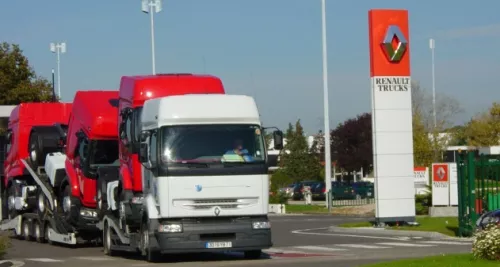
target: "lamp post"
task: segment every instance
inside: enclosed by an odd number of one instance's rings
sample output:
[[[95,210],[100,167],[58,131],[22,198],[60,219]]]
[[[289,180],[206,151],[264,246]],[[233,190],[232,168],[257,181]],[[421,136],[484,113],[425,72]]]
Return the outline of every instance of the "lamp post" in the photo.
[[[60,100],[61,98],[61,91],[60,64],[60,54],[62,54],[66,53],[66,43],[64,42],[60,43],[50,43],[50,49],[52,53],[56,53],[57,57],[57,76],[58,96]]]
[[[326,28],[326,0],[321,0],[322,8],[322,42],[323,58],[322,57],[323,64],[323,71],[324,111],[324,140],[325,162],[325,183],[327,196],[326,197],[326,207],[331,208],[331,168],[331,156],[330,137],[329,114],[329,107],[328,84],[327,57],[327,51]]]
[[[437,126],[436,109],[436,105],[435,86],[435,40],[431,38],[429,41],[429,48],[430,46],[432,61],[431,59],[432,71],[432,95],[433,113],[433,120],[435,130]]]
[[[142,11],[150,15],[151,31],[151,42],[152,64],[152,74],[154,75],[156,74],[155,61],[155,45],[154,24],[154,13],[159,13],[162,9],[162,4],[161,0],[142,0]]]

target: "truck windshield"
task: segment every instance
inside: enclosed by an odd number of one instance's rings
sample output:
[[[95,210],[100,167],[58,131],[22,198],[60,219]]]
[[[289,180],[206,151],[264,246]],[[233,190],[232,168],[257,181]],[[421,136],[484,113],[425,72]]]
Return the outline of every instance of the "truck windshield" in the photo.
[[[265,162],[265,153],[264,140],[262,135],[260,126],[254,125],[184,125],[182,126],[171,126],[162,128],[162,141],[161,161],[169,165],[173,164],[200,163],[208,164],[215,163],[261,163]]]
[[[119,166],[118,154],[119,156],[118,147],[118,141],[114,140],[93,140],[90,153],[91,153],[90,162],[90,167],[93,168],[103,166]]]

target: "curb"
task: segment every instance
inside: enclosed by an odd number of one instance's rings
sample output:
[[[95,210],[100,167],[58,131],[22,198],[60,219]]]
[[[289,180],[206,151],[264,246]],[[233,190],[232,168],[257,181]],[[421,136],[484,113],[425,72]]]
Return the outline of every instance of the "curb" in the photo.
[[[438,239],[442,240],[445,239],[449,240],[466,241],[472,241],[472,238],[452,237],[441,233],[435,232],[419,231],[397,230],[392,230],[381,228],[347,228],[335,226],[330,226],[328,230],[330,232],[338,233],[359,234],[376,234],[380,236],[385,236],[412,237],[417,237],[433,239]]]

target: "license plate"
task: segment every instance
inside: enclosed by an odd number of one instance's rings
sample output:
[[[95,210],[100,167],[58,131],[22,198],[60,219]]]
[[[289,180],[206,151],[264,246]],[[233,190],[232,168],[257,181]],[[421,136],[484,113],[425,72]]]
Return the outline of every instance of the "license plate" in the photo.
[[[232,242],[207,242],[205,246],[210,249],[213,248],[228,248],[232,247]]]

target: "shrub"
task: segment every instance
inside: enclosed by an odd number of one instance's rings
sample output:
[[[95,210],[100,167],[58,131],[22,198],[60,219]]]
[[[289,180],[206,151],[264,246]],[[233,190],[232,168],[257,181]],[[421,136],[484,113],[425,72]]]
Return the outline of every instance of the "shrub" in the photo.
[[[288,200],[287,196],[283,193],[276,193],[274,194],[269,196],[269,204],[287,204]]]
[[[430,194],[419,195],[415,195],[415,200],[416,214],[419,215],[428,215],[429,213],[429,207],[433,206],[432,205],[432,194],[428,193]]]
[[[475,234],[472,248],[472,252],[475,258],[481,259],[492,260],[500,260],[500,226],[495,224],[489,224],[484,231],[480,231]]]
[[[7,252],[8,248],[10,248],[10,244],[11,245],[9,237],[5,235],[0,235],[0,259],[4,259],[3,258]]]

